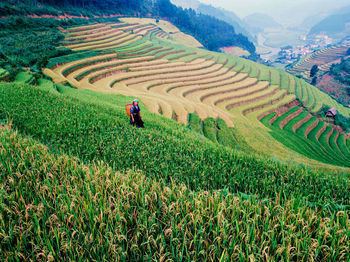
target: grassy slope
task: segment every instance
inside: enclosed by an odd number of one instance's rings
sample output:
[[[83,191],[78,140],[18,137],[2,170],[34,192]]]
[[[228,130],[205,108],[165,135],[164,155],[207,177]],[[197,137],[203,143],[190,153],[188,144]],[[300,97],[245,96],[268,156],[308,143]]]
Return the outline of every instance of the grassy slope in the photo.
[[[20,83],[30,83],[34,80],[32,75],[28,72],[19,72],[21,73],[17,74],[14,81]]]
[[[262,119],[262,123],[271,129],[270,133],[274,138],[293,150],[307,157],[311,157],[321,162],[325,162],[331,164],[349,166],[349,163],[339,155],[334,154],[329,147],[326,147],[327,143],[321,143],[321,144],[316,141],[310,139],[306,139],[304,133],[300,134],[296,133],[292,130],[293,125],[300,120],[305,116],[305,112],[299,116],[295,118],[286,125],[283,130],[279,126],[279,122],[285,118],[281,117],[271,125],[269,124],[269,120],[273,117],[275,113],[269,115]],[[323,149],[322,145],[327,148],[328,149]],[[294,112],[290,109],[290,113]]]
[[[248,128],[251,135],[246,137],[250,139],[250,145],[258,146],[260,153],[265,153],[268,155],[277,155],[279,159],[284,159],[284,161],[290,162],[291,159],[295,159],[297,162],[301,162],[310,165],[315,166],[319,166],[319,162],[314,161],[295,153],[291,158],[291,153],[289,149],[286,149],[282,143],[276,143],[273,137],[269,135],[265,128],[256,120],[256,117],[249,117],[249,126],[245,127],[247,123],[246,116],[241,119],[236,117],[235,121],[238,132],[244,135],[247,131],[246,129]],[[173,46],[173,44],[169,44],[162,41],[162,46],[169,47]],[[188,53],[195,49],[186,49],[183,45],[180,49],[185,49]],[[256,143],[250,138],[257,137],[258,139]],[[253,130],[251,126],[253,122],[258,128],[253,128]],[[200,53],[209,53],[203,50],[200,50]],[[215,56],[219,55],[216,53],[210,53]],[[265,145],[269,145],[267,149]],[[279,82],[275,79],[276,83]],[[108,92],[111,93],[110,89]],[[262,140],[264,142],[262,145]],[[216,59],[215,57],[212,59]],[[327,168],[327,166],[323,166]]]
[[[162,178],[168,181],[172,180],[183,183],[195,190],[213,190],[227,188],[234,192],[242,192],[256,195],[262,198],[273,198],[278,197],[284,199],[288,196],[298,195],[314,202],[336,202],[342,204],[349,204],[348,175],[340,174],[334,180],[334,174],[321,173],[317,174],[308,169],[291,167],[271,161],[240,153],[213,143],[204,137],[200,137],[182,125],[150,113],[144,109],[143,113],[146,123],[146,130],[130,129],[125,113],[124,105],[131,99],[123,96],[98,94],[88,91],[81,91],[58,85],[58,89],[64,95],[56,95],[27,86],[2,84],[0,90],[0,118],[7,118],[13,121],[14,126],[24,133],[29,134],[50,146],[53,150],[62,151],[81,158],[86,161],[103,160],[116,170],[125,171],[129,169],[140,170],[151,177]]]
[[[109,95],[83,90],[75,90],[60,84],[53,85],[50,81],[39,79],[37,88],[28,85],[0,84],[0,123],[9,118],[19,133],[0,127],[0,192],[0,224],[1,260],[14,259],[38,260],[63,259],[112,260],[169,259],[178,260],[246,260],[254,258],[258,260],[349,260],[349,208],[349,175],[336,168],[331,174],[313,171],[308,168],[297,168],[235,151],[215,144],[203,136],[203,132],[194,115],[194,132],[175,122],[151,113],[142,105],[146,127],[145,131],[128,127],[124,106],[132,98],[118,95]],[[219,131],[215,131],[210,120],[202,128],[222,145],[231,142],[233,149],[240,137],[218,120]],[[28,135],[35,139],[23,139],[23,135]]]
[[[146,18],[141,19],[139,18],[120,18],[121,21],[132,24],[134,23],[143,24],[154,24],[158,26],[167,33],[172,35],[171,36],[172,40],[180,44],[184,44],[188,46],[199,47],[203,47],[203,45],[197,40],[193,37],[189,35],[183,33],[175,26],[169,22],[164,20],[160,20],[157,24],[156,19]]]
[[[193,192],[185,186],[167,182],[162,179],[155,181],[139,173],[129,172],[125,174],[116,173],[104,163],[94,164],[83,164],[77,159],[62,155],[52,154],[48,148],[31,139],[25,139],[16,132],[0,127],[0,167],[3,171],[0,177],[0,215],[3,219],[0,225],[1,259],[48,260],[56,259],[61,260],[81,259],[94,260],[133,260],[150,259],[161,260],[166,258],[176,260],[247,260],[253,258],[260,260],[323,260],[348,260],[350,255],[348,250],[350,221],[348,213],[331,214],[324,208],[307,208],[299,198],[286,201],[282,204],[279,200],[268,202],[231,194],[227,190],[212,192]]]
[[[7,71],[4,69],[0,67],[0,77],[4,75],[4,73],[5,75]]]
[[[243,68],[242,72],[248,72],[250,77],[255,77],[262,81],[268,81],[274,85],[279,85],[281,90],[286,89],[288,93],[295,94],[297,99],[301,102],[307,98],[307,102],[303,106],[312,112],[317,112],[324,105],[337,108],[344,116],[350,117],[350,110],[337,102],[326,94],[322,92],[317,88],[298,78],[279,70],[262,65],[256,63],[239,57],[230,57],[212,52],[204,51],[213,55],[215,60],[219,56],[236,61],[236,68]],[[299,139],[294,135],[290,136],[285,132],[280,132],[284,138],[276,140],[276,136],[272,132],[272,130],[267,130],[256,121],[256,115],[252,114],[245,117],[239,117],[239,112],[233,112],[235,125],[238,131],[248,139],[250,146],[260,149],[260,153],[264,152],[268,155],[276,155],[280,158],[288,162],[295,158],[296,162],[301,162],[313,166],[319,166],[319,162],[315,164],[308,153],[303,150],[295,150],[297,147],[293,139],[295,138],[306,146],[310,142],[306,139]],[[189,53],[195,51],[195,48],[181,47]],[[296,91],[292,87],[296,81]],[[299,154],[294,154],[288,149],[291,149]],[[329,164],[335,164],[335,161],[328,161]],[[327,162],[323,156],[322,162]],[[344,166],[344,161],[338,165]],[[256,127],[251,128],[252,124]],[[245,125],[249,125],[248,129]],[[264,147],[268,144],[268,148]],[[236,71],[235,67],[233,70]]]

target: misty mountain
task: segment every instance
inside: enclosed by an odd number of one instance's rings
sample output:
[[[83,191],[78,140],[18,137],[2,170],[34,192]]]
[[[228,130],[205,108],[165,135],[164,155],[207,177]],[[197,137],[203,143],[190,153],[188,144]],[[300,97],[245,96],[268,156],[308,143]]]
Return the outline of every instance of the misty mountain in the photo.
[[[254,13],[244,18],[243,21],[249,26],[248,30],[256,34],[270,28],[283,28],[283,26],[277,22],[270,16],[266,14],[258,13]]]
[[[350,34],[350,6],[346,7],[338,10],[325,18],[311,28],[309,32],[309,35],[316,35],[322,33],[324,33],[331,37],[336,39],[340,39],[344,37],[349,34]]]
[[[176,4],[174,5],[179,6],[185,9],[190,9],[190,8],[195,10],[199,9],[198,8],[201,4],[202,3],[196,0],[171,0],[171,3]]]
[[[185,9],[189,9],[189,8],[193,9],[198,13],[206,15],[212,16],[220,20],[222,20],[228,23],[234,27],[236,33],[241,34],[247,37],[251,41],[256,42],[256,38],[247,30],[247,26],[234,12],[226,10],[222,8],[217,8],[210,5],[203,4],[196,0],[171,0],[172,3]]]
[[[221,47],[236,46],[240,47],[250,52],[250,59],[257,59],[255,51],[256,51],[254,44],[245,36],[241,34],[237,34],[233,26],[230,24],[224,21],[211,16],[200,13],[193,9],[184,9],[176,6],[168,0],[158,0],[158,13],[160,17],[165,17],[182,31],[191,35],[198,39],[207,49],[214,51],[218,51]]]
[[[301,28],[308,29],[308,30],[310,29],[318,23],[322,21],[323,19],[327,17],[327,14],[323,13],[322,14],[318,14],[306,17],[299,26]]]
[[[221,8],[217,8],[210,5],[200,4],[197,9],[198,12],[204,14],[212,16],[216,18],[224,21],[232,25],[235,29],[236,33],[239,33],[244,35],[248,37],[249,40],[256,42],[256,39],[250,34],[246,28],[247,26],[235,13]]]

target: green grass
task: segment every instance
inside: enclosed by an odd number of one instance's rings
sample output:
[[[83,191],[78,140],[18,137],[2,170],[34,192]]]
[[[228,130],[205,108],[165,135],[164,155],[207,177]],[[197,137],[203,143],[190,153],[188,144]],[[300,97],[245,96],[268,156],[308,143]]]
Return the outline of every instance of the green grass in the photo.
[[[215,123],[216,123],[215,119],[211,118],[208,118],[203,121],[203,132],[206,137],[213,142],[217,142],[216,136],[216,132],[217,132],[215,127]]]
[[[340,147],[339,146],[336,142],[335,139],[338,133],[337,129],[336,131],[335,129],[333,133],[330,137],[330,138],[329,142],[330,146],[337,156],[343,159],[345,160],[343,161],[348,161],[350,156],[350,155],[348,155],[346,151],[344,152],[342,152]]]
[[[7,73],[7,70],[4,69],[0,67],[0,77],[1,77]]]
[[[75,89],[43,79],[38,80],[38,87],[26,85],[28,74],[22,73],[17,76],[18,83],[0,84],[0,250],[0,260],[78,260],[107,261],[111,260],[156,261],[166,260],[181,261],[238,261],[257,260],[286,261],[330,261],[349,260],[350,226],[349,212],[350,208],[349,174],[339,171],[321,172],[295,163],[290,165],[256,156],[236,127],[230,129],[222,119],[215,120],[211,118],[201,121],[197,115],[190,114],[188,127],[151,113],[141,104],[146,129],[130,128],[124,106],[134,98]],[[315,136],[321,125],[307,139],[302,132],[292,132],[293,125],[307,115],[306,111],[292,120],[281,131],[279,124],[284,118],[296,111],[297,106],[279,118],[271,127],[268,123],[274,112],[261,120],[270,129],[271,136],[288,148],[305,156],[325,163],[343,166],[349,165],[346,157],[339,158],[333,144],[328,152],[323,148],[325,135],[317,142]],[[235,65],[234,70],[246,72],[252,77],[258,77],[288,90],[288,82],[295,80],[280,71],[267,68],[247,60],[154,40],[163,48],[162,55],[165,49],[184,50],[182,54],[170,54],[165,58],[172,58],[176,61],[184,61],[205,55],[207,59],[223,63],[228,59],[226,67]],[[114,50],[124,54],[124,58],[146,56],[139,48],[148,46],[145,40]],[[91,52],[80,52],[50,60],[52,65],[73,61],[99,54]],[[315,96],[319,104],[330,102],[310,87],[300,82],[299,96],[303,87]],[[338,146],[344,150],[350,146],[343,143]],[[196,50],[197,55],[181,57]],[[310,98],[306,106],[313,106]],[[305,131],[307,126],[303,125],[300,129]],[[4,127],[5,122],[12,123]]]
[[[214,190],[226,188],[235,193],[240,192],[257,195],[262,198],[273,198],[278,197],[283,199],[295,195],[302,197],[310,201],[322,203],[335,201],[342,204],[348,204],[347,177],[340,175],[336,178],[323,174],[317,174],[303,168],[296,168],[237,152],[202,139],[198,139],[196,135],[182,125],[170,120],[151,114],[144,109],[143,114],[146,124],[146,130],[130,129],[123,105],[130,102],[131,98],[120,96],[114,96],[66,88],[60,89],[61,95],[55,95],[27,86],[19,86],[2,84],[0,90],[0,118],[12,119],[14,127],[49,145],[54,150],[74,156],[79,156],[83,161],[101,160],[109,164],[115,171],[140,170],[152,178],[162,178],[166,181],[175,181],[186,184],[191,190]],[[296,172],[299,176],[292,176]],[[327,184],[323,183],[326,178]]]
[[[259,80],[262,81],[270,81],[270,72],[268,68],[266,67],[262,67],[260,70]]]
[[[316,140],[315,136],[320,128],[323,126],[324,122],[322,122],[312,131],[310,133],[308,138],[305,137],[303,130],[306,130],[307,126],[305,124],[301,127],[299,132],[294,133],[293,126],[307,115],[306,111],[302,112],[301,114],[290,121],[285,125],[283,131],[278,125],[288,116],[297,111],[300,107],[294,107],[286,113],[280,117],[270,126],[269,121],[273,116],[274,118],[275,113],[270,114],[262,119],[261,122],[267,127],[271,128],[270,133],[272,137],[289,148],[309,158],[317,160],[321,162],[343,166],[349,166],[349,162],[345,159],[341,157],[337,157],[332,150],[324,140],[323,138],[318,141]],[[310,121],[307,123],[311,123]]]
[[[296,79],[296,92],[295,94],[297,98],[298,98],[301,103],[305,102],[304,101],[304,99],[303,92],[302,83],[300,79]]]
[[[280,88],[283,89],[287,90],[289,94],[290,93],[292,92],[290,92],[291,88],[290,85],[293,83],[290,83],[289,75],[286,73],[282,71],[280,71]]]
[[[274,121],[272,125],[278,127],[279,127],[280,123],[287,117],[298,110],[300,108],[296,107],[294,107],[287,112]]]
[[[198,138],[205,137],[214,142],[233,149],[252,153],[254,150],[248,146],[242,137],[240,136],[235,128],[228,127],[226,123],[223,119],[219,118],[218,120],[214,120],[213,118],[209,118],[204,121],[201,120],[198,115],[191,113],[189,116],[189,120],[188,127],[193,131],[199,134]]]
[[[76,61],[78,60],[87,58],[100,55],[103,52],[99,51],[87,51],[85,52],[79,52],[71,54],[50,59],[48,64],[47,67],[50,68],[54,67],[56,65]]]
[[[307,111],[303,111],[302,113],[295,117],[287,123],[284,127],[284,129],[287,129],[291,131],[293,130],[293,126],[301,120],[305,118],[308,114],[308,112]]]
[[[333,148],[332,146],[332,140],[331,142],[332,136],[334,140],[334,138],[332,134],[330,137],[329,143],[328,145],[327,137],[330,132],[331,132],[332,128],[333,127],[328,126],[324,132],[322,134],[319,139],[320,142],[322,146],[326,149],[327,153],[335,158],[340,161],[348,162],[349,159],[345,157],[336,149],[335,144]]]
[[[202,125],[203,125],[202,121],[198,115],[190,112],[188,122],[188,127],[195,132],[201,135],[204,135]]]
[[[316,121],[318,119],[315,117],[310,118],[306,123],[305,123],[296,130],[296,133],[301,136],[305,136],[305,133],[308,127]]]
[[[308,208],[300,198],[291,199],[282,204],[279,200],[273,201],[261,201],[243,194],[235,195],[226,190],[214,192],[195,192],[183,185],[167,182],[163,179],[153,180],[141,173],[128,172],[124,174],[114,172],[105,163],[93,164],[82,164],[78,159],[54,154],[46,147],[31,139],[25,139],[17,133],[0,127],[0,167],[3,172],[0,177],[1,192],[0,197],[1,208],[0,215],[5,218],[0,225],[1,235],[1,260],[26,260],[42,258],[60,260],[159,260],[163,258],[175,260],[209,261],[222,259],[228,261],[232,259],[246,261],[252,256],[262,260],[267,256],[272,260],[347,260],[350,256],[348,248],[349,238],[350,218],[347,212],[331,213],[325,208]],[[316,243],[310,252],[310,242]]]
[[[350,157],[350,148],[346,146],[348,145],[345,144],[344,138],[344,134],[341,133],[339,136],[338,141],[338,145],[342,152],[349,157]]]
[[[245,151],[243,152],[248,152],[251,154],[255,152],[255,150],[248,145],[245,140],[239,133],[236,128],[230,127],[228,127],[225,121],[219,118],[216,122],[218,128],[216,136],[218,143],[236,150]]]
[[[14,82],[19,83],[33,83],[34,79],[32,74],[28,72],[21,72],[17,74],[15,78]]]
[[[45,79],[39,79],[38,82],[38,87],[43,90],[45,90],[49,92],[54,94],[58,94],[58,92],[57,88],[54,83],[49,80]]]
[[[57,48],[64,39],[64,34],[58,29],[59,25],[64,27],[69,23],[79,23],[75,20],[73,21],[59,20],[46,18],[40,19],[21,17],[8,17],[1,19],[0,24],[1,29],[0,36],[0,48],[2,55],[0,58],[0,64],[8,64],[17,69],[24,67],[31,68],[36,71],[38,71],[45,66],[50,58],[66,54],[72,51],[68,49]]]
[[[280,74],[278,70],[272,70],[271,73],[271,79],[270,81],[272,85],[280,85]]]

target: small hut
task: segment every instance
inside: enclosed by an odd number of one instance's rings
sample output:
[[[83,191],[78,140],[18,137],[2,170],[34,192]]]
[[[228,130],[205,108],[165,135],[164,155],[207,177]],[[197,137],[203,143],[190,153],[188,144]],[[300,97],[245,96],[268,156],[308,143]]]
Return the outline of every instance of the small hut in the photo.
[[[334,108],[332,108],[328,110],[326,114],[326,117],[332,118],[336,118],[335,117],[337,114],[337,110]]]

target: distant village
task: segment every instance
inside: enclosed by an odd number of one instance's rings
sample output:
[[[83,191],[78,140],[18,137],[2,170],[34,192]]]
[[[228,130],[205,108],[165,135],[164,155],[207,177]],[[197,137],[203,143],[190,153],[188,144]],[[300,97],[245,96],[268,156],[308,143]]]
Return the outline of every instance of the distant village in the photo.
[[[278,54],[278,57],[272,61],[265,61],[271,63],[278,63],[287,65],[293,63],[297,61],[301,58],[317,50],[328,47],[332,46],[336,41],[325,34],[320,34],[310,38],[305,35],[301,36],[301,40],[309,42],[306,45],[294,46],[289,45],[281,48]],[[350,45],[350,39],[344,39],[340,44],[346,45]]]

